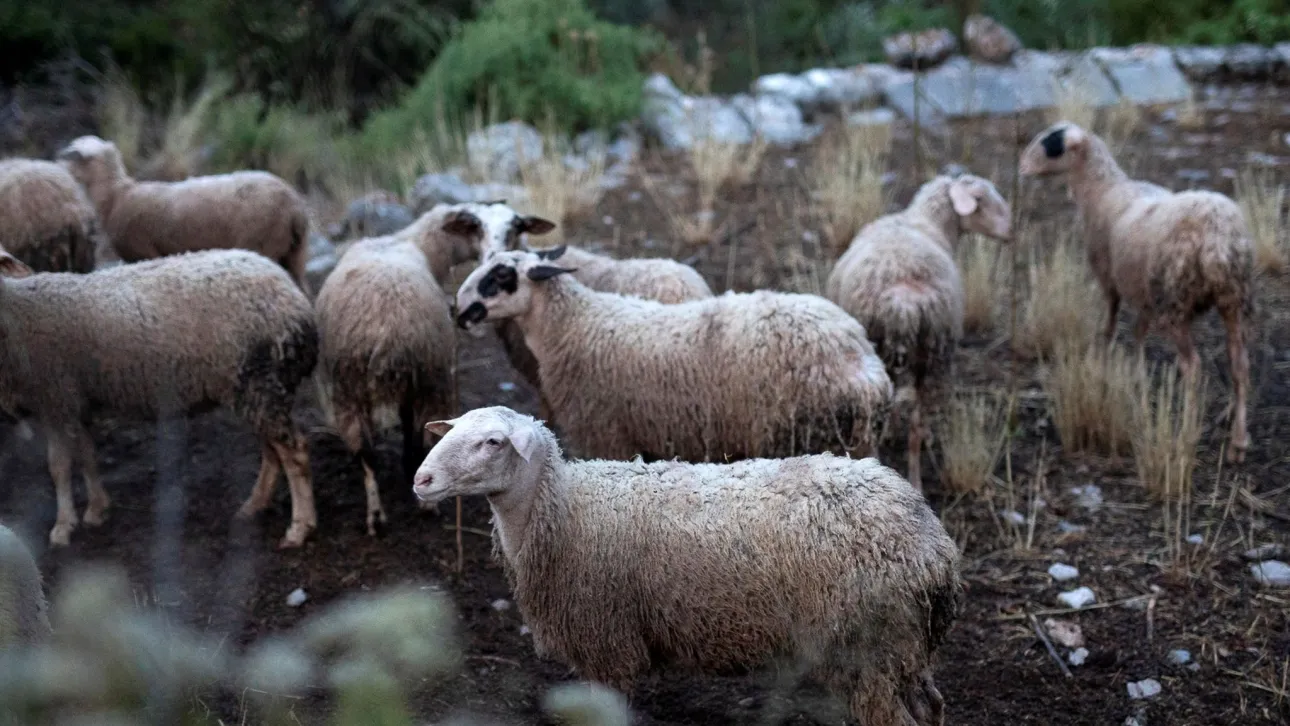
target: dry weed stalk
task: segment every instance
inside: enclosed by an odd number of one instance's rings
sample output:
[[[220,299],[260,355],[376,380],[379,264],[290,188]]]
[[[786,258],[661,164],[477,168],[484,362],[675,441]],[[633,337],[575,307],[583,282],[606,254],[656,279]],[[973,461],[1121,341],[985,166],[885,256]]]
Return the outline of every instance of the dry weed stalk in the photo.
[[[232,88],[231,78],[216,74],[207,77],[191,102],[186,102],[182,93],[176,92],[162,132],[160,147],[149,159],[141,175],[146,178],[171,181],[185,179],[197,173],[200,160],[203,133],[206,129],[215,104],[226,96]]]
[[[757,137],[749,144],[738,144],[722,141],[705,134],[697,137],[688,152],[688,159],[695,181],[696,212],[690,213],[678,196],[661,189],[656,181],[647,174],[642,174],[643,185],[667,219],[678,240],[696,246],[713,243],[718,235],[715,210],[718,193],[727,183],[746,184],[752,181],[768,146],[763,138]]]
[[[1055,245],[1046,256],[1038,260],[1034,259],[1034,244],[1027,246],[1033,253],[1029,269],[1029,287],[1022,320],[1012,347],[1019,352],[1035,356],[1047,356],[1055,353],[1059,345],[1070,344],[1088,346],[1098,335],[1102,306],[1095,303],[1102,298],[1092,280],[1082,251],[1069,236]]]
[[[564,238],[563,230],[569,222],[596,206],[603,191],[600,182],[604,174],[606,155],[603,149],[594,149],[583,155],[574,157],[565,155],[569,145],[562,137],[550,135],[545,139],[543,157],[521,167],[521,183],[526,192],[526,199],[514,201],[516,207],[527,213],[540,215],[557,222],[557,226],[544,241],[544,244],[559,244]]]
[[[1164,370],[1140,387],[1133,424],[1132,447],[1140,480],[1149,493],[1162,501],[1190,503],[1192,495],[1192,480],[1203,423],[1205,390],[1203,382],[1182,379],[1173,367]]]
[[[972,235],[958,246],[956,256],[964,291],[964,330],[974,333],[986,333],[994,329],[998,304],[998,284],[996,271],[998,256],[998,244],[980,235]]]
[[[1285,190],[1270,173],[1245,170],[1237,178],[1235,184],[1237,198],[1244,212],[1255,245],[1255,263],[1258,271],[1273,274],[1282,274],[1290,264],[1283,235],[1283,207],[1285,200]]]
[[[1115,347],[1108,348],[1100,344],[1085,346],[1071,343],[1059,346],[1054,356],[1044,385],[1051,401],[1053,423],[1065,450],[1069,452],[1081,451],[1109,455],[1129,453],[1132,449],[1140,391],[1144,386],[1144,367],[1136,356]]]
[[[139,163],[144,131],[148,118],[148,112],[137,92],[121,70],[112,67],[104,77],[96,111],[102,136],[117,145],[127,169],[136,169]]]
[[[957,397],[951,402],[941,433],[942,451],[941,481],[945,490],[956,493],[979,493],[988,485],[999,461],[1006,436],[1004,407],[1000,401],[989,395]]]
[[[1125,151],[1127,143],[1141,125],[1143,116],[1139,108],[1126,98],[1122,96],[1117,103],[1103,110],[1100,128],[1097,130],[1114,155],[1118,157]]]
[[[1096,111],[1093,99],[1080,87],[1056,83],[1054,87],[1055,104],[1050,110],[1048,115],[1050,123],[1055,123],[1059,121],[1068,121],[1086,129],[1092,129],[1096,121]]]
[[[889,123],[847,127],[829,142],[821,145],[815,167],[817,184],[816,195],[826,218],[825,231],[834,258],[840,255],[862,227],[883,214],[887,201],[883,186],[883,177],[892,140],[892,131]]]

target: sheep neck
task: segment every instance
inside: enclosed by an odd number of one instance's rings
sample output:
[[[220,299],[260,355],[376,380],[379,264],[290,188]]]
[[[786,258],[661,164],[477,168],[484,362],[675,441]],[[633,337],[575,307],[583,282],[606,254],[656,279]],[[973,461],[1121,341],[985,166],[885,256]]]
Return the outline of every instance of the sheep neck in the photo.
[[[561,276],[545,281],[531,284],[530,303],[528,311],[514,318],[524,335],[525,342],[540,366],[546,365],[552,351],[560,348],[555,343],[561,336],[561,331],[569,328],[569,315],[576,303],[587,291],[567,276]]]
[[[561,465],[559,448],[546,437],[533,458],[522,466],[517,476],[505,491],[489,495],[488,499],[493,515],[503,556],[509,562],[514,562],[524,554],[529,538],[529,527],[538,498],[544,495],[557,474],[557,468]]]
[[[1085,209],[1097,206],[1102,199],[1113,196],[1123,200],[1126,190],[1119,188],[1131,181],[1128,176],[1120,167],[1104,143],[1096,137],[1088,137],[1088,152],[1085,159],[1072,167],[1069,178],[1072,194],[1078,207]]]
[[[87,188],[88,194],[101,219],[106,220],[110,218],[117,202],[132,190],[136,183],[134,179],[128,176],[122,176],[101,184],[97,184]]]
[[[908,222],[911,226],[927,228],[929,232],[935,232],[934,237],[952,252],[952,247],[962,233],[961,219],[954,209],[949,194],[949,179],[943,178],[940,183],[931,185],[918,193],[907,209],[905,215]]]

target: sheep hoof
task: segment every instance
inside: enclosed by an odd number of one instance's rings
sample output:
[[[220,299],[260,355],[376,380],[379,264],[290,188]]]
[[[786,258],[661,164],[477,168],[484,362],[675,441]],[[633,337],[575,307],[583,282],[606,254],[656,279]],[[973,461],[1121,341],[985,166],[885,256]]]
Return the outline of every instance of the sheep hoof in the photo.
[[[374,536],[378,533],[376,525],[379,523],[383,528],[387,522],[387,516],[383,508],[368,511],[366,523],[367,523],[367,532],[369,536]]]
[[[1246,456],[1247,446],[1230,445],[1227,451],[1227,459],[1229,463],[1235,464],[1239,464],[1244,462]]]
[[[74,524],[66,523],[60,523],[55,525],[50,534],[49,540],[52,547],[65,547],[70,545],[70,535],[75,526]]]
[[[83,523],[88,526],[97,527],[102,525],[106,521],[107,515],[105,510],[100,510],[96,511],[87,509],[82,519]]]
[[[302,546],[309,533],[311,528],[302,523],[297,523],[293,522],[279,544],[278,549],[287,549],[298,548]]]

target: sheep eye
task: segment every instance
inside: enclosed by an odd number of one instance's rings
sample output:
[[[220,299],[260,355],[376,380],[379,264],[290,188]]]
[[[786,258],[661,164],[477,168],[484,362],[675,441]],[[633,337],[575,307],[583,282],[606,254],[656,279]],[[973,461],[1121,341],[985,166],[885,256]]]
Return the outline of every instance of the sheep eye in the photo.
[[[501,441],[495,438],[490,438],[485,441],[490,446],[496,447],[501,445]]]

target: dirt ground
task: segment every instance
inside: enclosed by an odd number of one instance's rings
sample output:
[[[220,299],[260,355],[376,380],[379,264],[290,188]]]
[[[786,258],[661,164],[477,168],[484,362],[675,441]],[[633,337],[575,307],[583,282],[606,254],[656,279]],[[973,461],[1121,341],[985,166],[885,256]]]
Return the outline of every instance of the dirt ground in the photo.
[[[998,334],[969,338],[957,359],[958,389],[1006,390],[1015,371],[1021,393],[1018,435],[998,477],[1014,482],[983,497],[946,497],[939,484],[934,453],[923,462],[929,499],[965,552],[966,610],[941,653],[936,675],[951,724],[1122,724],[1128,716],[1154,724],[1266,724],[1290,722],[1290,592],[1258,589],[1238,553],[1266,541],[1290,544],[1290,381],[1289,279],[1260,278],[1250,420],[1253,448],[1239,468],[1219,464],[1225,428],[1219,421],[1228,385],[1221,327],[1212,314],[1197,324],[1198,344],[1213,382],[1190,530],[1204,537],[1184,568],[1172,566],[1166,554],[1161,508],[1139,486],[1132,461],[1065,455],[1047,418],[1037,363],[1013,360],[1006,344],[1006,314]],[[305,392],[299,417],[309,429],[320,528],[302,550],[279,552],[273,548],[290,518],[285,485],[259,523],[235,526],[230,518],[256,476],[259,447],[233,415],[217,412],[165,430],[183,455],[159,457],[157,424],[101,420],[94,426],[100,465],[115,507],[103,528],[79,528],[66,552],[44,549],[55,508],[41,437],[24,441],[8,423],[0,427],[0,518],[35,543],[49,582],[77,560],[108,560],[127,567],[137,598],[239,646],[290,626],[343,593],[406,582],[444,588],[458,607],[466,640],[467,666],[453,682],[427,685],[416,694],[417,716],[425,723],[468,713],[517,724],[542,723],[538,703],[546,687],[572,677],[565,666],[537,659],[516,610],[492,605],[511,597],[499,567],[491,561],[486,502],[465,501],[464,571],[458,576],[451,504],[437,515],[417,511],[408,484],[386,475],[383,493],[391,521],[376,539],[365,534],[361,472],[325,428]],[[808,204],[811,148],[770,152],[753,184],[728,192],[716,212],[728,233],[713,248],[687,252],[715,289],[773,287],[811,290],[828,272],[819,245],[820,220]],[[1137,176],[1180,189],[1205,171],[1203,185],[1232,193],[1229,171],[1246,168],[1250,151],[1290,160],[1283,134],[1290,130],[1290,92],[1251,87],[1214,89],[1205,130],[1188,131],[1150,114],[1130,144],[1128,165]],[[642,724],[844,723],[840,707],[814,688],[787,689],[770,674],[723,678],[667,673],[641,680],[632,705]],[[606,244],[619,256],[672,254],[671,231],[635,177],[568,232],[569,242]],[[1014,151],[1043,127],[1042,119],[987,119],[956,128],[948,142],[932,139],[927,158],[960,161],[1011,196]],[[1059,607],[1047,567],[1060,561],[1080,567],[1080,580],[1098,594],[1098,608],[1059,616],[1082,626],[1090,655],[1066,677],[1030,628],[1028,612],[1042,620]],[[509,366],[495,340],[461,338],[460,407],[500,404],[536,414],[536,396]],[[1072,223],[1072,207],[1059,183],[1025,182],[1019,205],[1032,230],[1018,245],[1044,245]],[[911,129],[900,125],[891,159],[893,208],[911,197],[915,175]],[[242,721],[236,694],[217,694],[206,703],[227,723]],[[1080,506],[1070,488],[1091,483],[1100,485],[1106,502],[1094,512]],[[1148,701],[1130,701],[1126,684],[1146,678],[1158,679],[1164,691]],[[302,723],[317,723],[330,706],[321,694],[294,707]],[[680,181],[681,160],[649,156],[644,169]],[[883,460],[903,471],[905,451],[899,435],[881,451]],[[1170,664],[1166,654],[1181,647],[1191,651],[1198,669]],[[997,513],[1006,508],[1033,515],[1020,527],[1007,526]],[[303,608],[289,608],[285,597],[299,586],[310,596]],[[1173,353],[1154,338],[1147,353],[1165,362]],[[1120,341],[1127,345],[1129,317],[1121,316]],[[1063,522],[1086,527],[1082,532],[1065,532]],[[1286,166],[1270,167],[1284,181]]]

